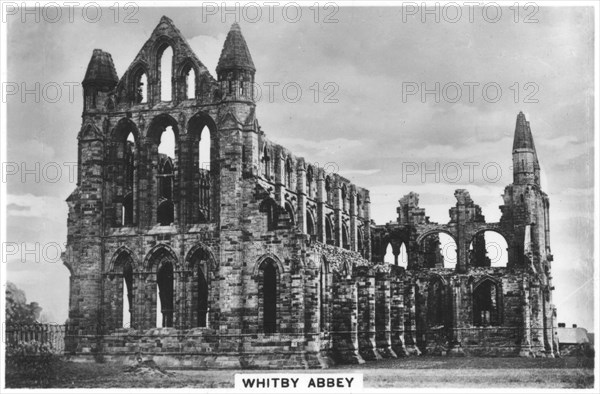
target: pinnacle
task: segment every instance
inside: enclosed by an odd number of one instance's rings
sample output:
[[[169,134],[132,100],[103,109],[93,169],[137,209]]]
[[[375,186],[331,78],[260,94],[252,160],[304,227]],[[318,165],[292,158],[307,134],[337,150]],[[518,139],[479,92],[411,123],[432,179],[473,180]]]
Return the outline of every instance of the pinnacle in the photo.
[[[238,23],[233,23],[225,41],[217,67],[217,73],[226,69],[245,69],[254,72],[255,70],[254,64],[245,40],[242,34]]]
[[[93,53],[87,68],[83,83],[85,84],[90,83],[113,86],[118,82],[118,77],[110,53],[104,51],[100,49],[94,49]]]

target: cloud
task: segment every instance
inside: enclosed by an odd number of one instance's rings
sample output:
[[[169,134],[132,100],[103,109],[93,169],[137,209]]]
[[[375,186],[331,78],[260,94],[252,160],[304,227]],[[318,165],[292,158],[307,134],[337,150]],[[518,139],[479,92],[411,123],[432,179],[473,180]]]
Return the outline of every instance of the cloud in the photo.
[[[372,175],[380,172],[382,170],[380,169],[368,169],[364,170],[344,170],[343,176],[353,175]]]
[[[198,35],[187,39],[188,43],[198,58],[207,68],[212,75],[216,78],[216,68],[224,42],[226,37],[226,33],[221,33],[216,36],[202,35]]]
[[[32,217],[44,221],[51,221],[63,224],[66,217],[67,209],[67,205],[64,199],[46,196],[35,196],[31,194],[14,195],[10,194],[6,197],[8,202],[7,209],[8,219],[9,221],[24,217]]]

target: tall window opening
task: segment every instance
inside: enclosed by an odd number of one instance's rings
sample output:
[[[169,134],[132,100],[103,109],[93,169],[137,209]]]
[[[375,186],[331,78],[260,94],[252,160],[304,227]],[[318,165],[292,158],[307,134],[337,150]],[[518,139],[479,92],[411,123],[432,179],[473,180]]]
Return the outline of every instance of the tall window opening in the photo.
[[[149,94],[148,85],[148,79],[146,73],[141,69],[135,77],[134,88],[134,102],[140,104],[147,103]]]
[[[263,150],[263,155],[262,159],[263,163],[263,176],[268,180],[270,180],[271,174],[271,160],[269,152],[266,146],[265,146]]]
[[[173,327],[173,295],[174,297],[173,288],[173,264],[169,261],[164,261],[160,266],[157,272],[157,290],[158,294],[157,301],[157,327]]]
[[[207,327],[210,306],[209,301],[210,272],[211,266],[211,261],[210,254],[204,249],[198,248],[193,254],[190,260],[192,274],[188,281],[189,291],[188,296],[191,301],[190,310],[191,310],[190,325],[198,327]]]
[[[133,224],[133,195],[130,191],[124,198],[123,201],[123,205],[122,220],[123,226],[132,226]]]
[[[398,258],[398,265],[405,268],[405,269],[408,268],[408,256],[406,244],[402,241]]]
[[[278,226],[279,218],[279,211],[278,207],[273,199],[267,198],[261,204],[259,208],[260,212],[266,213],[267,229],[270,231],[276,230]]]
[[[187,125],[187,132],[188,136],[192,136],[194,147],[190,146],[190,154],[195,166],[193,172],[188,173],[186,168],[182,175],[185,181],[193,182],[196,188],[194,192],[190,194],[193,212],[194,221],[198,223],[204,223],[213,219],[212,209],[214,197],[212,193],[213,185],[213,174],[216,168],[213,161],[217,160],[218,154],[218,147],[213,145],[212,134],[216,129],[216,125],[208,114],[200,112],[191,117]]]
[[[285,165],[285,185],[288,189],[292,190],[296,189],[293,186],[293,167],[292,163],[290,159],[287,159]]]
[[[174,188],[175,170],[174,160],[175,154],[175,135],[171,126],[167,126],[160,138],[158,149],[159,154],[158,187],[158,201],[157,222],[161,225],[169,225],[174,222],[174,199],[173,192]]]
[[[286,201],[285,207],[286,213],[288,217],[289,223],[293,226],[295,226],[296,222],[296,220],[294,210],[291,204],[287,202]]]
[[[473,326],[495,326],[500,325],[500,312],[499,308],[500,294],[498,286],[490,280],[485,280],[473,290]]]
[[[157,219],[158,223],[162,226],[167,226],[171,225],[174,221],[174,205],[172,201],[161,201],[158,207],[157,214]]]
[[[127,328],[131,327],[131,320],[133,301],[133,269],[131,263],[127,262],[123,268],[123,310],[122,327]]]
[[[114,324],[109,328],[127,328],[131,327],[133,307],[134,303],[134,290],[133,261],[131,256],[128,252],[123,250],[118,255],[115,259],[108,277],[109,281],[106,284],[108,290],[107,294],[112,294],[115,309],[111,313],[111,317],[114,318]]]
[[[166,46],[162,51],[160,55],[160,100],[164,102],[168,102],[172,101],[172,73],[173,51],[170,46]]]
[[[446,322],[445,315],[447,309],[444,294],[444,287],[443,282],[439,279],[434,279],[430,284],[428,289],[427,306],[427,319],[428,327],[444,326]]]
[[[316,235],[314,221],[313,216],[311,212],[307,210],[306,223],[307,221],[307,234],[311,235]]]
[[[197,274],[197,282],[198,292],[197,299],[198,327],[207,327],[208,297],[208,284],[204,270],[200,267]]]
[[[342,247],[346,249],[350,249],[350,242],[349,238],[348,229],[345,223],[343,224],[342,225]]]
[[[393,252],[393,248],[391,244],[392,243],[388,243],[385,252],[384,259],[384,263],[390,264],[394,264],[395,262],[395,257]]]
[[[210,220],[210,201],[211,179],[210,174],[212,157],[211,159],[211,137],[210,132],[207,126],[204,126],[200,135],[200,140],[198,144],[199,158],[199,197],[200,221],[203,222]]]
[[[269,260],[264,263],[263,272],[263,286],[262,290],[263,302],[263,328],[265,333],[272,333],[276,332],[277,324],[277,270],[274,262]]]
[[[133,197],[135,178],[136,147],[134,134],[129,131],[124,147],[124,160],[125,174],[122,206],[121,219],[121,224],[124,226],[132,226],[134,221],[133,211],[134,209]]]
[[[185,95],[186,99],[195,99],[196,97],[196,74],[194,68],[190,65],[185,72]]]
[[[210,131],[208,126],[204,126],[202,130],[200,135],[200,139],[198,144],[199,156],[199,168],[206,171],[210,170],[211,166],[211,138]]]
[[[358,228],[357,231],[357,248],[362,257],[365,257],[364,245],[363,236],[364,238],[364,233],[362,229],[363,228]]]
[[[326,217],[325,220],[325,227],[326,243],[330,245],[334,244],[333,232],[333,228],[330,217]]]
[[[469,261],[472,266],[481,267],[506,267],[508,263],[508,244],[506,240],[501,234],[494,231],[483,231],[475,235],[472,240],[469,247]]]
[[[314,198],[313,191],[314,175],[312,166],[309,166],[306,173],[306,189],[307,196],[310,198]]]
[[[457,246],[453,237],[443,232],[435,232],[426,236],[421,240],[420,247],[420,252],[423,258],[425,267],[432,268],[455,268],[457,261]]]
[[[332,195],[333,195],[332,190],[331,180],[329,176],[328,175],[325,179],[325,184],[326,200],[327,204],[331,205],[333,204],[333,200]]]

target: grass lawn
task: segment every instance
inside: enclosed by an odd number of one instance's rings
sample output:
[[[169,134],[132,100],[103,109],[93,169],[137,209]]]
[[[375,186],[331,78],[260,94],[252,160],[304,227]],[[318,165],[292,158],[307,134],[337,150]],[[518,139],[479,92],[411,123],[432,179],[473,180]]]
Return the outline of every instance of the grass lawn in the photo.
[[[292,373],[333,372],[356,372],[364,374],[364,387],[369,388],[408,388],[415,387],[462,388],[502,387],[511,388],[527,387],[538,388],[592,388],[594,384],[593,359],[586,359],[571,357],[556,359],[494,358],[455,358],[423,356],[371,362],[358,366],[346,365],[324,370],[285,370]],[[233,388],[235,373],[251,373],[252,370],[172,371],[171,376],[143,376],[126,373],[123,366],[112,364],[77,363],[58,361],[53,367],[48,379],[42,381],[22,370],[16,371],[7,368],[6,381],[7,387],[98,388],[125,387],[169,388],[195,387],[200,388]]]

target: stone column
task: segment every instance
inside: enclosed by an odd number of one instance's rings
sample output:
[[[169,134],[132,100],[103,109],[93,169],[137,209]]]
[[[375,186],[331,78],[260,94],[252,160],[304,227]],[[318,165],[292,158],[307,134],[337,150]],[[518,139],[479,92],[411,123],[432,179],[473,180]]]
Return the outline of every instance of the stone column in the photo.
[[[531,345],[531,332],[530,309],[530,300],[529,293],[530,291],[529,286],[528,279],[524,273],[521,282],[522,320],[521,347],[519,354],[520,357],[532,357],[533,355]]]
[[[174,309],[173,326],[178,329],[186,329],[190,327],[191,320],[188,312],[187,303],[191,301],[187,296],[187,284],[188,276],[186,272],[180,268],[179,270],[174,270],[173,275],[174,275],[173,280],[174,281],[173,292]]]
[[[315,221],[316,230],[318,242],[325,243],[326,239],[325,226],[325,216],[324,207],[326,199],[325,183],[324,174],[322,169],[317,169],[316,174],[317,178],[316,183],[316,189],[317,209]]]
[[[320,304],[321,296],[321,278],[320,270],[304,270],[304,283],[303,287],[304,293],[304,317],[299,319],[304,322],[304,347],[307,354],[306,358],[310,368],[327,368],[331,363],[326,352],[321,351],[322,340],[320,320],[322,318],[321,313],[324,309]]]
[[[387,273],[381,272],[376,274],[376,278],[375,286],[376,290],[375,299],[375,317],[376,339],[376,349],[383,358],[397,358],[396,353],[392,350],[391,343],[391,315],[390,292],[390,281]]]
[[[470,239],[468,239],[466,226],[467,216],[467,211],[466,204],[469,198],[467,192],[463,190],[463,191],[458,190],[454,193],[457,200],[456,208],[457,216],[457,222],[456,231],[457,257],[456,272],[461,273],[466,273],[468,261],[468,254]]]
[[[401,357],[407,355],[407,350],[405,346],[404,331],[405,331],[404,324],[404,302],[403,287],[402,282],[398,276],[394,275],[390,284],[391,288],[390,317],[391,341],[392,350],[396,353],[396,355]]]
[[[415,300],[414,285],[410,284],[405,289],[405,294],[404,298],[405,306],[404,310],[405,312],[404,317],[405,331],[404,335],[407,354],[412,355],[420,355],[421,353],[416,344],[416,313]]]
[[[304,283],[304,276],[300,273],[295,273],[291,275],[290,303],[291,301],[290,310],[290,316],[291,318],[289,322],[282,321],[283,324],[287,323],[290,332],[294,338],[299,338],[304,335],[305,317]]]
[[[285,162],[282,156],[283,152],[277,149],[274,153],[274,165],[275,177],[274,181],[275,185],[275,199],[277,204],[283,208],[285,200],[284,193],[285,188],[284,183]]]
[[[156,272],[144,272],[139,275],[139,280],[140,286],[137,287],[137,292],[136,296],[139,302],[136,305],[138,319],[135,319],[140,323],[135,327],[144,330],[156,327],[156,316],[161,312],[157,310],[157,295]]]
[[[545,354],[544,341],[544,327],[543,304],[540,285],[538,283],[532,282],[530,285],[530,303],[531,313],[530,317],[531,331],[531,347],[532,351],[535,356],[541,356]]]
[[[360,355],[366,360],[370,360],[381,359],[381,355],[377,352],[376,347],[375,318],[375,279],[372,273],[367,273],[355,278],[358,289],[358,338]]]
[[[370,224],[371,220],[370,203],[370,199],[369,192],[367,191],[365,192],[364,207],[365,220],[364,233],[364,247],[365,251],[364,255],[367,260],[371,261],[372,254],[371,243],[371,229]]]
[[[461,329],[463,325],[460,323],[465,320],[460,315],[462,310],[461,293],[461,283],[460,277],[453,280],[450,285],[451,296],[452,298],[452,310],[453,314],[452,323],[452,337],[450,341],[450,345],[448,351],[448,356],[464,356],[464,352],[462,348],[462,334]]]
[[[548,292],[541,290],[542,296],[543,316],[544,334],[544,338],[545,356],[549,358],[554,358],[554,354],[555,352],[553,348],[554,345],[553,336],[554,331],[553,326],[553,316],[552,318],[553,308],[548,301],[547,296]]]
[[[333,191],[334,199],[333,197],[334,211],[333,231],[334,241],[334,245],[339,247],[343,247],[342,242],[342,229],[343,223],[342,218],[343,204],[341,192],[341,188],[338,179],[334,184]]]
[[[194,186],[195,173],[194,158],[194,152],[198,149],[194,143],[189,133],[183,134],[185,125],[180,125],[181,133],[177,136],[180,140],[179,145],[178,171],[179,181],[179,190],[180,208],[181,214],[179,218],[179,224],[185,226],[186,224],[195,222],[194,211],[198,210],[193,208],[198,205],[193,203],[199,201],[198,197],[198,188]]]
[[[556,335],[553,335],[553,348],[555,357],[560,357],[560,352],[558,338]],[[556,323],[556,319],[557,313],[556,308],[554,305],[550,305],[552,306],[552,310],[553,320],[552,318],[553,334],[557,331]]]
[[[307,200],[306,193],[306,172],[303,160],[299,160],[297,166],[297,178],[296,176],[297,184],[296,186],[298,198],[297,215],[297,226],[300,231],[304,233],[308,232],[307,231],[306,220],[306,204]]]
[[[144,155],[144,159],[140,166],[143,171],[143,178],[141,175],[140,182],[140,223],[143,227],[152,226],[157,223],[158,191],[158,147],[150,140],[146,139],[142,151]]]
[[[350,364],[362,364],[365,362],[358,351],[357,318],[357,289],[355,284],[352,279],[348,278],[342,278],[334,283],[333,315],[332,322],[333,328],[332,333],[333,347],[334,355],[338,362]]]
[[[357,199],[356,188],[353,184],[350,189],[350,202],[349,206],[350,224],[349,234],[350,250],[354,251],[358,251],[358,244],[357,240],[358,230],[357,217],[356,219],[357,211]]]

